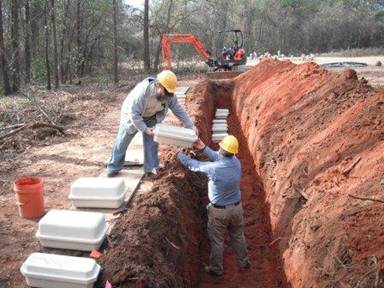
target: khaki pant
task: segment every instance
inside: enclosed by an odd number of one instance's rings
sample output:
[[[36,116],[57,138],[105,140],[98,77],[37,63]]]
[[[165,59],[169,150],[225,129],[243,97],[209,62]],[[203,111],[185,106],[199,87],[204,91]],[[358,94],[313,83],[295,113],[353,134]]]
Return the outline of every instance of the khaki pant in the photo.
[[[230,206],[223,209],[216,208],[210,204],[207,206],[208,222],[208,228],[207,226],[209,241],[210,239],[211,249],[209,262],[210,269],[220,274],[223,274],[223,246],[226,232],[228,231],[231,239],[231,245],[236,255],[239,267],[245,267],[249,262],[247,250],[243,229],[244,225],[243,214],[243,209],[241,204],[234,206]]]

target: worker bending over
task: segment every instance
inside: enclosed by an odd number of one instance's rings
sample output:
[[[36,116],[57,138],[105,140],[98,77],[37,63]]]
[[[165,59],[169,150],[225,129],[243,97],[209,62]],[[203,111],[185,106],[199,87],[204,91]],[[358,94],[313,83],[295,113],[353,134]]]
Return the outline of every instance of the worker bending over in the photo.
[[[134,87],[134,88],[128,95],[124,101],[122,106],[119,130],[107,165],[108,173],[108,177],[113,177],[117,175],[124,165],[126,151],[130,143],[138,131],[143,132],[144,154],[144,172],[157,176],[159,171],[158,144],[153,140],[154,132],[154,126],[164,120],[169,108],[177,118],[181,120],[186,127],[194,129],[197,134],[197,130],[194,126],[192,121],[178,101],[174,94],[177,84],[177,76],[171,71],[165,70],[158,74],[156,78],[148,77]]]
[[[224,138],[219,144],[220,148],[219,151],[214,151],[207,146],[199,139],[194,145],[195,148],[199,149],[207,155],[210,162],[192,159],[181,152],[177,152],[177,156],[183,165],[193,171],[198,171],[206,174],[209,178],[208,187],[208,195],[210,203],[207,205],[208,223],[207,227],[211,248],[209,262],[209,266],[205,266],[205,271],[213,276],[218,277],[223,276],[223,248],[226,231],[228,231],[231,238],[231,243],[237,258],[240,271],[250,268],[244,233],[243,209],[241,203],[240,181],[241,177],[241,164],[237,157],[234,155],[238,153],[238,141],[234,136],[230,135]]]

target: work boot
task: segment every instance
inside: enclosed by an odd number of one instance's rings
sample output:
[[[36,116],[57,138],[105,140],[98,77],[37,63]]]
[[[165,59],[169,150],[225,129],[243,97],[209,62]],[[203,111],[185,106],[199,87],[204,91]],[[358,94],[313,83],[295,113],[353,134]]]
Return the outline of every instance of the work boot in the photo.
[[[151,171],[146,173],[146,176],[153,180],[158,179],[160,177],[159,172],[159,168],[153,168]]]
[[[108,171],[107,176],[107,177],[112,178],[110,177],[114,177],[119,174],[119,171]]]
[[[218,278],[222,276],[224,274],[221,272],[219,272],[212,270],[213,269],[209,266],[205,266],[204,268],[205,272],[216,278]]]

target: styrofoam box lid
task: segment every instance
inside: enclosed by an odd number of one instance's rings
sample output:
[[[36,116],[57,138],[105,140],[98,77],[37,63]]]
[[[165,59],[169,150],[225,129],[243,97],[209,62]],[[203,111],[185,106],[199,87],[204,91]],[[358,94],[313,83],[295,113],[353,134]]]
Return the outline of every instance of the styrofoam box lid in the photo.
[[[216,109],[216,112],[225,112],[229,113],[229,109]]]
[[[39,222],[39,229],[37,233],[37,237],[50,237],[59,239],[77,239],[74,241],[92,242],[96,239],[100,239],[107,231],[107,225],[105,221],[105,217],[103,213],[66,210],[61,210],[51,209]]]
[[[32,253],[23,264],[20,270],[23,275],[28,277],[29,276],[37,277],[43,279],[58,280],[76,283],[83,283],[85,284],[95,282],[100,271],[100,267],[94,259],[79,257],[40,253]]]
[[[214,127],[228,127],[228,124],[224,123],[215,123],[211,126]]]
[[[225,119],[213,119],[213,123],[227,123],[227,120]]]
[[[168,125],[164,124],[158,124],[155,126],[155,130],[154,132],[156,136],[163,137],[171,138],[179,140],[187,141],[192,143],[196,141],[198,137],[197,136],[194,130],[186,128],[175,126]]]
[[[121,197],[125,192],[125,186],[123,178],[115,178],[93,177],[81,177],[72,183],[71,188],[70,198],[95,198],[99,199],[103,198],[108,199],[116,199]]]
[[[221,138],[223,138],[229,135],[226,133],[218,133],[216,134],[212,134],[212,139],[217,138],[215,139]]]

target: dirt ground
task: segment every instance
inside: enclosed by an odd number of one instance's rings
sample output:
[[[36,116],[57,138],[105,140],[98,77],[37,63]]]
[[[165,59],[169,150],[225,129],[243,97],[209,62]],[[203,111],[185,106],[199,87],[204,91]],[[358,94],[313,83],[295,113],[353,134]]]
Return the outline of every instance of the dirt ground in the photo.
[[[207,263],[209,248],[205,230],[206,178],[187,171],[174,159],[175,148],[164,147],[161,153],[162,162],[166,164],[161,178],[153,182],[144,178],[129,208],[136,213],[125,213],[118,220],[107,242],[101,262],[104,268],[102,279],[109,279],[117,287],[274,287],[371,287],[375,281],[381,281],[381,262],[384,256],[383,243],[381,203],[350,198],[349,194],[376,198],[383,191],[380,182],[384,169],[383,165],[383,91],[371,88],[364,80],[357,80],[353,72],[331,72],[320,69],[314,64],[294,65],[286,62],[268,61],[232,80],[210,81],[198,76],[180,83],[195,87],[186,101],[188,110],[196,122],[204,140],[209,143],[211,122],[215,108],[230,108],[233,112],[229,118],[230,129],[246,146],[239,155],[243,165],[242,187],[246,226],[245,232],[252,262],[252,270],[239,273],[232,252],[227,242],[225,253],[225,276],[220,280],[215,280],[202,273],[202,266]],[[80,176],[96,176],[100,173],[108,156],[118,125],[121,103],[135,81],[124,86],[111,88],[88,85],[84,88],[72,87],[57,94],[41,94],[41,99],[48,103],[52,101],[64,110],[61,122],[67,129],[64,136],[48,129],[24,131],[14,139],[1,144],[0,155],[0,287],[27,287],[19,270],[22,263],[31,252],[44,251],[34,237],[38,222],[19,218],[11,185],[14,180],[23,175],[36,175],[44,178],[46,208],[70,208],[68,197],[70,183]],[[357,70],[358,78],[364,77],[377,87],[382,87],[382,69]],[[359,156],[361,160],[347,175],[341,174]],[[65,252],[72,255],[84,255],[76,252]],[[60,100],[51,100],[60,95]]]

